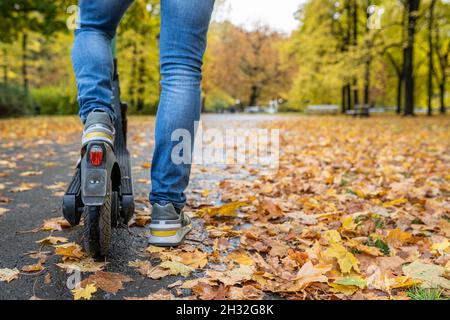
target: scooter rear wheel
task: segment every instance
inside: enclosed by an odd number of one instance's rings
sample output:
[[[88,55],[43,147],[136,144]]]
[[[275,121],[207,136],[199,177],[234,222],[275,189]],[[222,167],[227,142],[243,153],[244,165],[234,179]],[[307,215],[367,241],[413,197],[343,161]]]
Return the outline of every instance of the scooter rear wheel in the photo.
[[[108,255],[111,242],[111,209],[112,195],[111,188],[110,186],[103,206],[84,206],[84,227],[85,249],[89,255],[96,257],[104,256]]]

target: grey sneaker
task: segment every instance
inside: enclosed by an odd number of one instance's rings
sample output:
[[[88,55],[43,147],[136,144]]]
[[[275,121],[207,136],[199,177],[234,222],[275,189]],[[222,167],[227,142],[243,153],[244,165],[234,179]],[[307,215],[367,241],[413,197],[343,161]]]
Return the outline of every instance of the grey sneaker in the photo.
[[[85,125],[82,138],[82,147],[86,146],[90,141],[103,141],[109,144],[113,147],[114,145],[114,139],[115,131],[113,123],[108,113],[103,111],[93,110],[88,116]]]
[[[156,246],[175,246],[180,245],[186,235],[192,228],[191,219],[181,211],[179,214],[171,203],[165,205],[161,205],[156,203],[152,205],[151,222],[149,226],[151,234],[148,240],[148,243]]]

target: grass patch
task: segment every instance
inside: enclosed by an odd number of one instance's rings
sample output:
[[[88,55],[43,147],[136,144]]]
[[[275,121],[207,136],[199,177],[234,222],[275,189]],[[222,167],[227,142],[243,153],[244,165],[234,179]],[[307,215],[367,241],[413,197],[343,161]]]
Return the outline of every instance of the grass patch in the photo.
[[[407,290],[407,296],[413,300],[448,300],[448,299],[442,296],[443,291],[442,289],[434,288],[426,288],[414,287]]]
[[[368,247],[369,246],[377,247],[384,255],[389,255],[390,251],[389,247],[384,241],[377,239],[374,242],[374,240],[370,238],[367,243]]]

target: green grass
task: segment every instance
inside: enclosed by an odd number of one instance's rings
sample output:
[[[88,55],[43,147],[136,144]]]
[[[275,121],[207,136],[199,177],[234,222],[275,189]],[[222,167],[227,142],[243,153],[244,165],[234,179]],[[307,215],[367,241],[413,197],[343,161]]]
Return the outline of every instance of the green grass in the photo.
[[[383,241],[378,239],[374,241],[374,240],[370,238],[367,242],[367,245],[370,246],[376,247],[385,255],[389,255],[390,251],[389,246]]]
[[[426,288],[414,287],[412,288],[407,290],[407,296],[413,300],[448,300],[448,299],[442,296],[443,289],[433,288]]]

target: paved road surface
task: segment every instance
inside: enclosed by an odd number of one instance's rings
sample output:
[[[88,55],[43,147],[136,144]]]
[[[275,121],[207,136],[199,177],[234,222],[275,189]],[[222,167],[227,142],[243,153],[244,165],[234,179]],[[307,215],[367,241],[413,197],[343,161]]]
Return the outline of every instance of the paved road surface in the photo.
[[[77,158],[79,146],[79,133],[75,131],[60,141],[58,136],[54,141],[37,138],[36,143],[26,143],[24,148],[18,139],[1,139],[0,144],[0,173],[0,184],[3,184],[3,190],[0,189],[0,197],[11,199],[9,203],[0,203],[2,207],[10,210],[0,216],[0,268],[21,268],[25,265],[33,264],[37,261],[28,257],[27,252],[39,250],[39,245],[35,242],[49,235],[49,232],[22,232],[39,228],[45,219],[61,216],[61,207],[63,188],[58,188],[58,183],[65,185],[70,181]],[[113,243],[105,271],[117,272],[129,275],[134,281],[124,284],[125,288],[115,295],[108,294],[99,290],[95,295],[95,299],[121,299],[125,297],[144,297],[180,279],[174,276],[166,277],[161,280],[154,280],[144,277],[128,266],[128,262],[138,258],[141,251],[146,247],[145,228],[133,227],[127,229],[114,229]],[[61,257],[51,254],[45,265],[46,269],[38,274],[21,274],[19,278],[8,283],[0,281],[0,299],[28,299],[35,297],[42,299],[72,299],[72,295],[66,285],[68,274],[54,264],[61,262]],[[134,117],[130,122],[131,152],[133,156],[133,175],[136,198],[141,201],[136,204],[138,209],[148,205],[145,201],[150,187],[148,168],[143,168],[142,164],[150,161],[153,143],[152,137],[154,119],[149,117]],[[277,116],[261,115],[207,115],[202,118],[206,126],[220,126],[248,128],[263,122],[273,120]],[[230,173],[218,171],[214,175],[203,173],[197,165],[193,171],[189,194],[194,199],[193,191],[206,189],[214,186]],[[80,242],[81,226],[66,230],[54,232],[52,235],[66,237],[71,241]],[[22,183],[36,183],[29,191],[18,192],[10,191]],[[26,171],[42,171],[42,175],[30,176],[20,176]],[[44,281],[49,272],[51,281],[48,285]],[[54,251],[50,246],[42,251]],[[195,228],[200,231],[198,223]],[[78,120],[72,118],[72,123]]]

